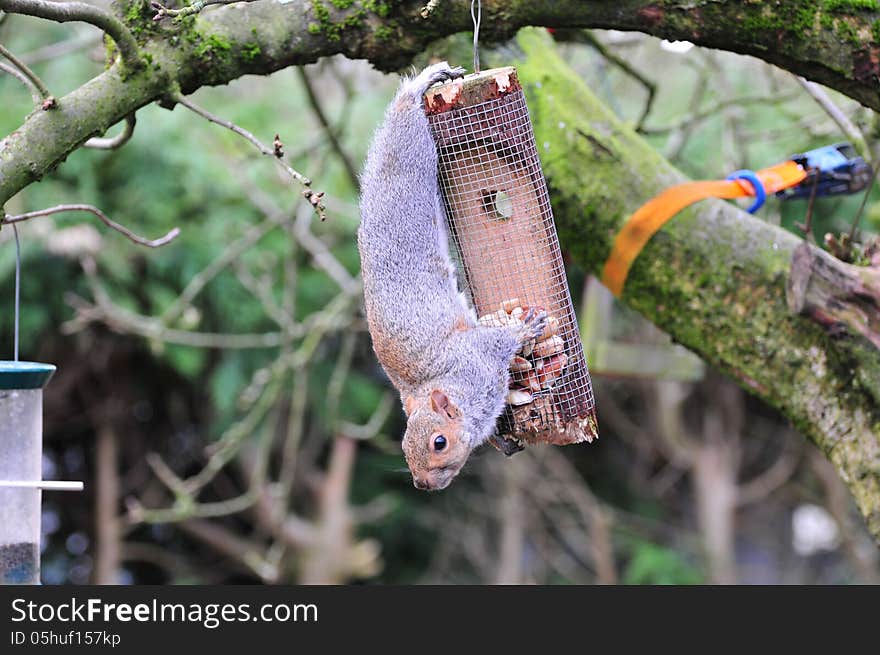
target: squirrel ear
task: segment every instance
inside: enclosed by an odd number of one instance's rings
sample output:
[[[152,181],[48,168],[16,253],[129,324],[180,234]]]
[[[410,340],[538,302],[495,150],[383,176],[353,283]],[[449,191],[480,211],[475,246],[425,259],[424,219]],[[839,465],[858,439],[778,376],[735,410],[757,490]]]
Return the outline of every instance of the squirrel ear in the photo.
[[[460,416],[460,412],[459,410],[442,391],[435,389],[430,393],[430,398],[432,410],[437,413],[445,416],[450,419],[454,419]]]
[[[407,395],[404,401],[404,408],[407,416],[411,415],[416,408],[416,399],[411,395]]]

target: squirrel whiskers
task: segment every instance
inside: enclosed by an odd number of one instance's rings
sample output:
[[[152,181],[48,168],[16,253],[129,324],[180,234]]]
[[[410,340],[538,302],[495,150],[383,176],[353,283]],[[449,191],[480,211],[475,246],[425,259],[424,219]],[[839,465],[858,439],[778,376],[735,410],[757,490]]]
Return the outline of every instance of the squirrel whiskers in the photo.
[[[413,79],[405,79],[390,106],[369,150],[361,180],[361,222],[358,232],[367,321],[377,358],[398,392],[408,419],[402,447],[417,489],[445,489],[462,468],[473,449],[488,440],[505,405],[510,363],[523,344],[541,333],[546,323],[546,313],[531,311],[519,326],[489,327],[478,325],[476,315],[457,287],[456,272],[448,251],[448,238],[437,174],[437,152],[423,108],[423,95],[433,83],[463,76],[464,70],[442,62],[428,67]]]

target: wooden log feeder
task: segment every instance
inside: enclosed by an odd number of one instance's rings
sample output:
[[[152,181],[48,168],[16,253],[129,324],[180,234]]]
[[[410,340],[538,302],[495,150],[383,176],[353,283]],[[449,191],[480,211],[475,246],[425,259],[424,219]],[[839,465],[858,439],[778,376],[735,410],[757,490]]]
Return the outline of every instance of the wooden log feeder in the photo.
[[[525,346],[511,365],[511,384],[507,407],[498,424],[495,445],[508,453],[532,443],[543,442],[561,445],[593,440],[597,435],[595,401],[560,250],[547,189],[524,96],[514,68],[506,66],[436,85],[427,91],[424,104],[439,155],[439,174],[450,229],[470,295],[483,325],[502,325],[519,320],[531,308],[547,310],[550,318],[541,338]]]

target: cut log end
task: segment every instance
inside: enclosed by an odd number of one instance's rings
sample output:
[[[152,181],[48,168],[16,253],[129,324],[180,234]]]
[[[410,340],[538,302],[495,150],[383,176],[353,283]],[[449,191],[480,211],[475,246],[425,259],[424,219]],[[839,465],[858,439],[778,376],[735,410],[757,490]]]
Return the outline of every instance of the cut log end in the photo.
[[[425,110],[428,115],[434,115],[461,108],[468,107],[504,96],[521,89],[515,68],[511,67],[504,67],[485,71],[435,85],[428,90],[425,95]]]
[[[834,337],[847,332],[863,336],[875,347],[880,348],[880,272],[874,266],[860,267],[845,263],[824,252],[803,243],[794,250],[786,290],[787,303],[791,313],[807,316],[824,327]]]

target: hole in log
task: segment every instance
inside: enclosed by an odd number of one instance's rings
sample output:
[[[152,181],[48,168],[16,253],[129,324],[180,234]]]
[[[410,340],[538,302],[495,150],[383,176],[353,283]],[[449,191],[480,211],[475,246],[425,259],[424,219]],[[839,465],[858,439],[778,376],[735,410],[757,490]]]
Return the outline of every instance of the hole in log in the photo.
[[[514,210],[512,198],[505,190],[484,190],[481,191],[483,211],[492,218],[502,221],[509,220],[513,215]]]

